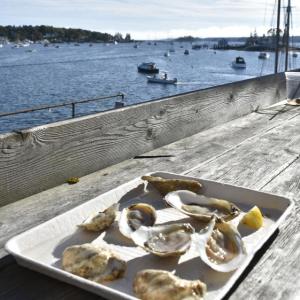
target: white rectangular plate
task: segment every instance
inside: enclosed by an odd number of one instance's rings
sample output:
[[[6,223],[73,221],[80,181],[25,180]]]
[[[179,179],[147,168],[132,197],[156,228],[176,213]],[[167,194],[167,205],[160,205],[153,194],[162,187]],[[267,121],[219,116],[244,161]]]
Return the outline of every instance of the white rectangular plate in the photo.
[[[100,234],[90,233],[77,227],[85,219],[91,214],[103,210],[115,202],[120,202],[120,210],[133,203],[144,202],[153,205],[157,210],[157,223],[162,223],[184,219],[189,222],[188,218],[173,208],[167,208],[158,192],[149,185],[145,190],[146,183],[138,178],[118,187],[42,224],[11,239],[6,245],[6,250],[14,256],[19,264],[47,275],[110,299],[136,299],[132,290],[133,278],[138,271],[148,268],[161,269],[172,271],[181,278],[194,280],[199,279],[207,284],[207,293],[204,299],[220,299],[224,297],[248,265],[256,252],[262,247],[290,211],[293,203],[287,198],[211,181],[164,172],[157,172],[151,174],[165,178],[190,179],[199,180],[203,186],[203,193],[208,196],[225,199],[233,202],[245,212],[256,205],[261,209],[264,215],[264,226],[255,232],[242,232],[243,239],[247,250],[248,256],[245,262],[237,270],[227,273],[219,273],[211,269],[202,262],[194,248],[179,258],[158,258],[137,247],[119,233],[117,221],[106,231]],[[115,281],[104,285],[90,281],[61,270],[61,258],[64,249],[70,245],[81,244],[90,242],[97,244],[108,244],[110,248],[127,261],[127,268],[124,278]],[[240,220],[236,219],[235,223]]]

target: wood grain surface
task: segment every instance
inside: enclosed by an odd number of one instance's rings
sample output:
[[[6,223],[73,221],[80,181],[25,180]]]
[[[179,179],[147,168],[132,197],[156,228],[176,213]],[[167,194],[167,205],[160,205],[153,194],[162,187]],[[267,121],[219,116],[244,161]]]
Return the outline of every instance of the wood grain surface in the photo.
[[[0,206],[5,205],[64,183],[68,178],[73,176],[80,177],[173,142],[248,114],[258,108],[265,107],[285,98],[285,74],[281,73],[225,85],[123,108],[121,109],[38,127],[11,134],[0,135]]]
[[[202,132],[145,154],[149,158],[141,159],[131,159],[81,178],[79,183],[73,186],[65,184],[0,208],[0,246],[15,233],[21,232],[121,184],[147,172],[161,170],[187,174],[264,191],[268,191],[292,198],[295,202],[295,208],[265,248],[261,250],[244,275],[243,280],[236,285],[227,298],[234,299],[299,299],[300,283],[300,266],[299,262],[300,236],[299,232],[300,192],[300,108],[295,108],[278,115],[270,120],[283,106],[270,107]],[[18,266],[9,255],[0,259],[0,299],[100,299],[97,296]],[[162,157],[165,155],[173,155],[170,157]]]

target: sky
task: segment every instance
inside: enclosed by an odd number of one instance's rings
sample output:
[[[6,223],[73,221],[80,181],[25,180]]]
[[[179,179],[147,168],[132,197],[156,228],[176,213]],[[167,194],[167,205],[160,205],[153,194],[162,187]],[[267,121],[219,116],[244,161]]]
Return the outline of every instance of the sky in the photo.
[[[123,34],[130,33],[133,39],[151,39],[172,38],[190,35],[197,37],[233,37],[248,36],[256,29],[257,33],[261,35],[276,24],[274,10],[276,0],[145,0],[17,0],[0,0],[0,25],[51,25],[57,27],[78,28],[114,34],[118,32]],[[292,30],[292,35],[300,35],[300,5],[299,1],[292,0],[293,9]],[[282,0],[284,6],[288,0]]]

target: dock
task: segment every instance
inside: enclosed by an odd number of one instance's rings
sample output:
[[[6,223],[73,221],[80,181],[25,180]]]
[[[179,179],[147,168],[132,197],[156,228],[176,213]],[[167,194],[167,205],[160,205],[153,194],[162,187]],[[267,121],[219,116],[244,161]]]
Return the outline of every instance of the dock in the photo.
[[[96,114],[50,124],[18,132],[0,135],[0,299],[73,299],[102,299],[100,297],[75,287],[22,267],[4,249],[5,243],[12,237],[46,221],[126,182],[150,172],[165,171],[198,177],[276,194],[291,198],[295,203],[292,212],[259,252],[255,256],[251,263],[225,299],[296,299],[300,298],[300,263],[300,117],[300,106],[291,106],[286,103],[285,73],[278,73],[170,97]],[[80,177],[78,184],[69,185],[65,182],[69,177]]]

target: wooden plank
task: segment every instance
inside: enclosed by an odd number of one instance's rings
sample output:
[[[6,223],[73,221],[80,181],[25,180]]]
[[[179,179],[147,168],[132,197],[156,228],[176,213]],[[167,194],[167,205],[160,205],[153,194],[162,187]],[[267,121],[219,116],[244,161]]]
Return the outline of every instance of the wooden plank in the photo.
[[[300,252],[300,159],[298,158],[288,167],[268,184],[262,188],[262,190],[287,196],[295,200],[295,207],[292,212],[281,226],[278,235],[270,247],[261,258],[255,267],[248,275],[233,294],[231,299],[258,299],[267,300],[272,299],[276,300],[287,299],[300,299],[300,266],[299,262]]]
[[[0,206],[4,205],[61,184],[68,178],[72,176],[83,176],[130,158],[215,126],[248,114],[259,106],[267,106],[285,98],[285,79],[283,73],[243,81],[176,96],[160,100],[127,107],[116,111],[110,111],[73,120],[60,122],[12,134],[0,135]]]
[[[252,188],[259,189],[269,182],[298,157],[300,152],[300,137],[299,133],[300,115],[297,115],[282,125],[271,129],[265,133],[251,138],[220,156],[210,161],[205,162],[191,171],[187,172],[187,174],[199,177],[222,181]]]
[[[63,299],[82,300],[80,299],[91,300],[102,299],[102,298],[93,294],[51,278],[20,266],[15,263],[12,263],[0,268],[0,299],[7,300],[20,300],[18,299],[27,300],[36,300],[41,299],[46,300],[59,299]]]
[[[252,270],[230,298],[235,299],[298,299],[300,282],[299,274],[300,270],[299,260],[300,252],[300,167],[300,137],[299,133],[300,117],[297,116],[283,125],[275,128],[258,137],[254,137],[243,143],[238,147],[211,161],[203,164],[187,174],[228,183],[280,194],[295,200],[295,207],[292,213],[283,224],[278,235],[268,249],[264,249],[264,254],[257,265],[252,264]]]
[[[276,187],[275,191],[283,193],[298,191],[299,183],[294,177],[299,175],[299,160],[296,155],[299,148],[299,138],[295,127],[299,125],[299,114],[291,114],[279,116],[268,123],[269,115],[258,115],[254,114],[207,131],[165,147],[148,153],[154,155],[159,153],[176,155],[171,158],[160,158],[153,160],[130,160],[113,167],[107,168],[106,173],[98,172],[82,179],[81,185],[56,187],[55,191],[46,191],[39,195],[49,193],[48,199],[39,196],[32,202],[27,202],[27,210],[22,211],[22,215],[32,215],[33,211],[42,211],[42,206],[48,206],[48,213],[54,209],[53,216],[58,212],[57,206],[65,204],[65,198],[56,199],[55,206],[47,205],[45,201],[71,193],[69,200],[74,196],[78,198],[78,194],[85,194],[85,183],[90,185],[87,190],[93,186],[99,184],[99,189],[112,188],[116,185],[149,171],[154,171],[158,168],[167,167],[162,170],[180,172],[191,166],[204,161],[198,168],[189,173],[196,175],[201,174],[212,179],[218,178],[227,182],[256,188],[258,183],[260,188],[266,189]],[[0,281],[3,286],[0,290],[0,295],[5,299],[17,299],[25,294],[28,299],[40,299],[46,297],[50,299],[79,299],[77,295],[91,299],[95,299],[93,295],[77,289],[68,285],[19,267],[11,262],[1,268],[0,264]],[[260,292],[260,286],[268,284],[256,267],[249,275],[249,285],[242,283],[232,297],[236,299],[257,299],[256,293],[263,299],[269,299],[282,288],[282,275],[277,275],[276,284],[270,286],[276,291],[265,289],[266,293]],[[262,156],[267,162],[259,167],[265,171],[259,171],[256,178],[255,168],[252,177],[249,177],[247,171],[240,169],[235,156],[243,156],[248,163],[243,166],[246,167],[257,161],[262,161]],[[10,222],[4,224],[9,227],[14,221],[18,223],[19,231],[22,223],[19,217],[17,202],[9,206],[1,208],[0,212],[15,205],[15,211],[11,211]],[[228,172],[221,178],[215,161],[219,161]],[[289,232],[280,243],[281,246],[290,240],[293,233]],[[253,132],[250,125],[255,119],[262,127],[257,126]],[[280,251],[276,248],[268,258],[269,260]],[[246,160],[249,156],[246,149],[253,154],[254,159]],[[216,173],[211,173],[208,169],[211,164]],[[276,151],[280,151],[275,160],[272,156]],[[39,209],[37,205],[38,200],[44,201]],[[273,150],[274,142],[281,144]],[[210,154],[202,160],[204,153]],[[290,137],[289,139],[284,139],[284,134]],[[271,169],[273,176],[267,175]],[[36,224],[43,221],[35,219]],[[283,265],[285,260],[280,256]],[[242,137],[239,141],[238,132]],[[48,291],[45,297],[44,290]],[[291,250],[289,255],[293,258]],[[267,151],[272,151],[268,156]],[[227,165],[222,161],[228,161]],[[232,151],[236,155],[231,155]],[[3,214],[7,215],[8,211]]]
[[[65,184],[32,196],[25,199],[0,208],[0,257],[6,254],[2,247],[9,238],[23,231],[43,222],[107,191],[119,185],[144,174],[152,171],[163,170],[177,173],[181,173],[198,165],[201,163],[219,156],[227,152],[256,135],[263,134],[267,131],[281,126],[289,119],[293,118],[299,114],[293,110],[281,115],[269,122],[269,115],[259,114],[254,113],[244,117],[213,128],[163,147],[145,154],[151,156],[167,154],[171,154],[175,157],[132,160],[128,160],[81,178],[79,183],[75,185],[69,185]],[[273,107],[273,112],[281,108]],[[24,219],[24,215],[32,216]]]

